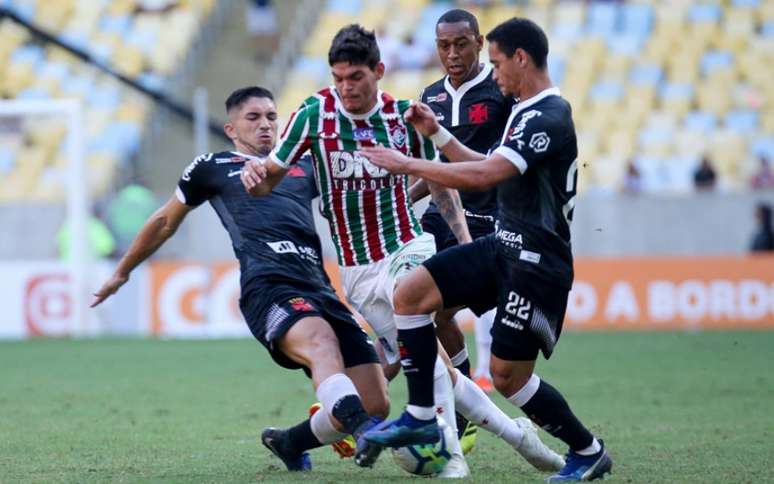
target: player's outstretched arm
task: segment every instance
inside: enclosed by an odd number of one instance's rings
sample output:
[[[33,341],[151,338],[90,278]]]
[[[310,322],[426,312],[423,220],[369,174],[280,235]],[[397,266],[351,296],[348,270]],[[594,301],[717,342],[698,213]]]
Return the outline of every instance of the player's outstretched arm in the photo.
[[[448,160],[454,162],[483,160],[486,159],[485,155],[469,148],[460,142],[447,130],[440,125],[437,120],[434,113],[426,104],[420,103],[416,103],[411,105],[403,117],[409,122],[424,136],[430,138],[443,153]]]
[[[261,162],[256,160],[249,160],[244,165],[240,177],[243,185],[250,195],[257,197],[261,197],[269,194],[273,189],[282,179],[288,170],[278,165],[272,161]]]
[[[174,234],[182,221],[192,208],[182,203],[173,195],[166,204],[159,209],[149,218],[133,241],[126,253],[121,259],[114,273],[94,295],[94,299],[90,307],[95,307],[117,292],[120,287],[128,281],[131,272],[141,263],[156,251],[167,240]]]
[[[448,187],[466,191],[477,191],[486,190],[509,178],[520,174],[519,169],[502,155],[495,153],[482,161],[466,161],[454,163],[442,163],[414,158],[410,158],[396,150],[388,149],[382,146],[362,148],[362,151],[373,164],[396,174],[406,174],[420,177],[428,181]]]
[[[460,244],[468,243],[472,241],[459,194],[456,189],[445,187],[436,183],[427,182],[427,185],[431,193],[434,202],[439,212],[449,226],[452,232]]]

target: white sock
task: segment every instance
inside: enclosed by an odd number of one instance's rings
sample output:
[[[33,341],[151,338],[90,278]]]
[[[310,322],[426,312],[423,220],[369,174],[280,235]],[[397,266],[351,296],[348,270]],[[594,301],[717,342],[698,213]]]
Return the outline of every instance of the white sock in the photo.
[[[436,361],[434,372],[434,399],[437,411],[448,425],[452,428],[454,437],[451,441],[447,443],[450,453],[462,456],[461,446],[457,434],[454,394],[452,385],[452,381],[447,368],[442,358],[439,356]]]
[[[454,367],[456,367],[463,363],[467,358],[468,360],[468,355],[467,348],[463,346],[463,349],[459,352],[450,358],[451,362]]]
[[[324,406],[314,414],[310,419],[311,429],[316,438],[323,444],[328,444],[336,442],[344,438],[347,434],[337,431],[331,421],[327,411],[326,412]]]
[[[581,455],[587,456],[597,454],[601,449],[601,445],[598,440],[594,438],[591,445],[588,446],[588,447],[576,452]]]
[[[495,313],[494,309],[475,319],[474,330],[475,328],[476,360],[476,377],[485,376],[491,378],[489,370],[492,338],[490,332],[493,324]]]
[[[527,404],[536,393],[540,385],[540,379],[537,375],[533,373],[527,383],[519,390],[508,398],[507,399],[516,406],[520,408]]]
[[[415,329],[427,325],[432,325],[433,321],[430,314],[414,315],[396,315],[394,317],[395,324],[398,329]]]
[[[410,414],[415,418],[421,420],[430,420],[434,418],[436,414],[434,407],[425,407],[409,404],[406,407],[406,411]]]
[[[337,402],[348,395],[359,395],[352,381],[344,373],[337,373],[330,376],[320,383],[316,391],[316,395],[327,415],[329,415]]]
[[[492,401],[475,383],[463,375],[459,370],[456,370],[456,383],[454,387],[454,392],[456,408],[462,415],[475,424],[503,439],[514,447],[518,447],[522,443],[523,433],[519,426],[499,408]]]

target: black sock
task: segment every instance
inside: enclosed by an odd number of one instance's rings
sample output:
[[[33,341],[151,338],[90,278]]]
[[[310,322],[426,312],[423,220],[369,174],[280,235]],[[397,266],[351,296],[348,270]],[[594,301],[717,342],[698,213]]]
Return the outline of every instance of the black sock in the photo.
[[[398,342],[402,368],[408,384],[408,404],[424,407],[434,407],[433,383],[435,362],[437,358],[437,343],[435,331],[432,323],[412,329],[398,329]]]
[[[456,366],[454,367],[457,369],[465,376],[468,378],[471,378],[471,370],[470,359],[466,358],[463,362]]]
[[[368,421],[369,417],[362,404],[360,398],[356,395],[346,395],[335,403],[331,413],[342,425],[344,432],[355,435],[362,429],[364,423]]]
[[[287,429],[288,442],[292,447],[293,450],[299,453],[311,449],[321,447],[322,445],[312,431],[310,418],[291,428]]]
[[[574,451],[582,450],[592,444],[593,436],[582,424],[572,412],[567,402],[559,392],[544,380],[541,380],[537,391],[528,402],[520,407],[533,421],[550,434],[566,443]]]

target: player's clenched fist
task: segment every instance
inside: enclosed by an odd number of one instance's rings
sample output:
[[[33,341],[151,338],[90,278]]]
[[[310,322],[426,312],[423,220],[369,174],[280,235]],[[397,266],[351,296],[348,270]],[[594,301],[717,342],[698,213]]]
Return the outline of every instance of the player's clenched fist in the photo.
[[[432,109],[424,103],[418,102],[411,105],[404,115],[405,120],[410,123],[424,136],[430,137],[439,130],[440,126]]]
[[[240,178],[246,190],[252,195],[257,196],[259,195],[258,188],[259,186],[267,176],[267,172],[265,166],[260,161],[251,159],[244,163],[241,173]]]

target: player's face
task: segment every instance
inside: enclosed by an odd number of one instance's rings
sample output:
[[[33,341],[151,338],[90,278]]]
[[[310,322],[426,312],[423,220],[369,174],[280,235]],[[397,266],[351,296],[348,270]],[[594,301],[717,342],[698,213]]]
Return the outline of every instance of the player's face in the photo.
[[[504,95],[516,98],[520,97],[521,86],[524,78],[529,60],[528,56],[523,49],[517,49],[510,58],[498,48],[497,42],[490,42],[489,47],[489,52],[490,60],[494,68],[493,73],[493,78],[497,83],[500,89]]]
[[[340,62],[332,65],[332,74],[335,86],[345,110],[354,114],[365,114],[375,105],[378,88],[378,82],[384,74],[384,64],[379,62],[373,70],[365,65],[353,65],[347,62]]]
[[[479,62],[479,55],[483,45],[483,37],[475,35],[468,21],[451,23],[439,23],[436,29],[436,45],[439,58],[453,85],[457,86],[473,77]]]
[[[271,99],[262,97],[252,97],[245,101],[242,105],[235,108],[229,113],[229,122],[226,126],[226,133],[235,143],[240,150],[249,149],[251,154],[266,156],[275,145],[277,130],[277,112],[275,104]]]

